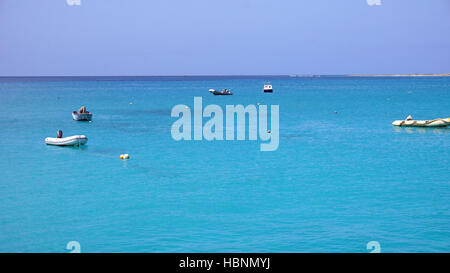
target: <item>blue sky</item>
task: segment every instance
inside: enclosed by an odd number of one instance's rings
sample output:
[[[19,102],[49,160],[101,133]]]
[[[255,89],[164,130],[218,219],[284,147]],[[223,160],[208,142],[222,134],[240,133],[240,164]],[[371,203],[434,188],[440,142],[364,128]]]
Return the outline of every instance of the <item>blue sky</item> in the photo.
[[[152,0],[80,0],[81,6],[70,6],[63,0],[0,0],[0,76],[101,75],[222,75],[295,74],[436,73],[450,72],[450,0],[381,0],[381,5],[368,5],[367,0]]]

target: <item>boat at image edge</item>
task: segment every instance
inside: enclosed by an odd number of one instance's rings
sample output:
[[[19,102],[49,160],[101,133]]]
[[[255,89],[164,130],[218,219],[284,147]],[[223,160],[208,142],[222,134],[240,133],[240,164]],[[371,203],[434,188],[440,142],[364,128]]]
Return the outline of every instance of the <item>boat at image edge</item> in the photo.
[[[404,120],[397,120],[392,123],[394,126],[407,127],[445,127],[449,125],[450,125],[450,118],[441,119],[441,118],[436,119],[432,120],[412,120],[412,118],[408,119]]]

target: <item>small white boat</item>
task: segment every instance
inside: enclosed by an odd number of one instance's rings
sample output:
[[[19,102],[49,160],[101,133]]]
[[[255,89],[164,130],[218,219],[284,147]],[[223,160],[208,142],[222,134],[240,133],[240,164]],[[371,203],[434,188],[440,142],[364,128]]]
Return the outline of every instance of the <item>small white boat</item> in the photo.
[[[413,121],[411,117],[409,117],[405,120],[397,120],[392,123],[394,126],[409,127],[444,127],[450,125],[450,118],[441,119],[441,118],[436,119],[432,120],[414,120]]]
[[[80,113],[76,111],[73,111],[72,114],[74,120],[79,121],[91,121],[92,119],[92,113],[89,112],[85,113]]]
[[[87,111],[85,106],[83,106],[77,111],[73,111],[72,114],[74,120],[77,121],[91,121],[92,119],[92,113]]]
[[[66,146],[78,146],[83,145],[87,143],[88,139],[85,135],[76,135],[72,136],[63,138],[58,138],[48,137],[44,140],[47,145]]]
[[[273,88],[271,83],[269,82],[268,82],[264,84],[264,87],[263,92],[266,93],[271,93],[273,92]]]

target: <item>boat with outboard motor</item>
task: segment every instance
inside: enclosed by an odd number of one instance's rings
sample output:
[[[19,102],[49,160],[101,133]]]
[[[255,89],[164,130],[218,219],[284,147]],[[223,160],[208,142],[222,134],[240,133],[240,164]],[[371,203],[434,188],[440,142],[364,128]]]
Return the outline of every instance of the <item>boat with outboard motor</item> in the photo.
[[[78,146],[86,144],[88,140],[86,136],[84,135],[76,135],[68,137],[63,138],[63,134],[62,130],[58,130],[57,133],[57,137],[55,138],[51,137],[47,137],[44,142],[48,145],[65,146]]]
[[[83,145],[87,143],[88,139],[85,135],[76,135],[68,137],[62,138],[55,137],[57,138],[49,137],[45,138],[45,142],[47,145],[66,146],[79,146]]]

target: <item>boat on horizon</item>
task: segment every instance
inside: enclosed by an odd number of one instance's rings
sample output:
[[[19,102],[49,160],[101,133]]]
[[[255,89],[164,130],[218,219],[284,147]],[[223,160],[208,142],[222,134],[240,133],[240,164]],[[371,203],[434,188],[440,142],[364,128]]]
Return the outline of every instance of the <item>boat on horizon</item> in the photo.
[[[270,82],[266,82],[264,85],[263,92],[266,93],[272,93],[273,91],[273,87],[271,83]]]

